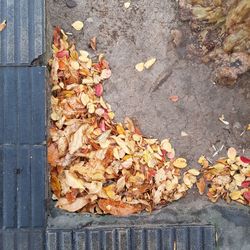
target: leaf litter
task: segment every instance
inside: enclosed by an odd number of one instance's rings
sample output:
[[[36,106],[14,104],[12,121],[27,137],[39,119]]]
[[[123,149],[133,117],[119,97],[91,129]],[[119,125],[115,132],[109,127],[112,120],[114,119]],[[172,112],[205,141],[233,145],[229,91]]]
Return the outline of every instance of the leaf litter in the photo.
[[[185,196],[188,190],[196,183],[199,171],[195,169],[187,169],[187,161],[183,158],[175,158],[175,151],[168,139],[161,141],[143,136],[140,130],[131,119],[125,118],[124,123],[115,123],[114,114],[109,104],[103,99],[103,87],[105,80],[111,77],[111,70],[103,54],[90,59],[88,51],[76,51],[75,45],[69,41],[67,36],[58,26],[54,31],[52,50],[54,55],[49,61],[51,77],[51,115],[50,136],[48,142],[48,161],[50,165],[50,181],[54,199],[57,207],[70,212],[85,212],[101,214],[112,214],[118,216],[123,216],[144,211],[151,211]],[[149,68],[154,64],[156,59],[151,58],[146,63],[142,63],[143,67]]]
[[[235,201],[245,205],[250,205],[250,159],[243,156],[239,156],[236,151],[236,148],[229,148],[227,153],[227,157],[221,158],[217,160],[215,164],[210,164],[204,156],[201,156],[198,162],[199,162],[202,167],[201,170],[202,177],[198,180],[196,184],[200,194],[206,193],[206,186],[208,186],[207,195],[210,201],[215,202],[219,200],[217,199],[222,199],[229,203],[232,201]]]

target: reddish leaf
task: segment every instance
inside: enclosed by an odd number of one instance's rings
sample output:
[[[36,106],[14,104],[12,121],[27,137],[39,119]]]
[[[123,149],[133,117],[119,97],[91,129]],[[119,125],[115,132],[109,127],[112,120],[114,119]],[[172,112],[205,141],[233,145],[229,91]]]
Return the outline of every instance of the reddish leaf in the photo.
[[[63,50],[58,52],[57,52],[56,56],[58,57],[56,58],[62,58],[66,56],[68,59],[69,55],[69,51],[67,50]]]
[[[250,159],[246,157],[242,156],[241,155],[240,160],[244,163],[249,164],[250,163]]]
[[[95,92],[96,96],[100,97],[101,95],[102,97],[103,92],[103,88],[102,84],[98,83],[100,84],[95,85]]]
[[[250,185],[250,181],[243,181],[241,185],[241,187],[246,188],[248,188]]]
[[[60,44],[60,39],[61,29],[58,27],[57,26],[54,30],[53,35],[53,41],[54,45],[58,48]]]
[[[78,193],[78,189],[72,188],[71,187],[71,192],[69,192],[66,194],[66,198],[70,203],[74,201],[75,201],[76,198]]]
[[[106,131],[105,122],[104,120],[101,120],[99,126],[99,127],[103,133],[104,132]]]
[[[243,195],[245,199],[249,202],[250,202],[250,191],[246,191],[248,192],[244,192]]]

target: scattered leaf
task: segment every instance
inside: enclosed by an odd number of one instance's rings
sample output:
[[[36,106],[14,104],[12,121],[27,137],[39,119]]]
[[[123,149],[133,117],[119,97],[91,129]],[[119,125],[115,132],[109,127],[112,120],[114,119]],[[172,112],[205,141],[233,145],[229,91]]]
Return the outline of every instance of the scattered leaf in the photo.
[[[223,113],[220,118],[219,116],[219,120],[226,125],[229,125],[229,122],[225,120]]]
[[[203,195],[205,190],[206,185],[205,181],[203,177],[201,177],[197,182],[196,184],[199,191],[200,195]]]
[[[138,72],[142,72],[144,69],[144,63],[142,62],[137,64],[136,64],[135,68]]]
[[[181,131],[181,136],[184,137],[188,136],[188,135],[185,131]]]
[[[1,23],[0,24],[0,32],[4,30],[5,29],[7,25],[7,21],[5,20]]]
[[[157,58],[152,58],[148,60],[144,63],[144,67],[147,69],[151,68],[153,65],[154,63],[155,65],[156,59]]]
[[[124,6],[127,10],[130,6],[130,2],[125,2],[124,5]]]
[[[83,29],[84,23],[81,21],[74,21],[76,22],[72,23],[72,27],[76,30],[79,31]]]
[[[96,37],[92,37],[94,38],[91,38],[90,43],[90,47],[95,51],[96,51],[96,47],[97,41]]]
[[[169,99],[170,100],[173,102],[177,102],[179,99],[180,98],[176,95],[172,95],[174,96],[170,96]]]

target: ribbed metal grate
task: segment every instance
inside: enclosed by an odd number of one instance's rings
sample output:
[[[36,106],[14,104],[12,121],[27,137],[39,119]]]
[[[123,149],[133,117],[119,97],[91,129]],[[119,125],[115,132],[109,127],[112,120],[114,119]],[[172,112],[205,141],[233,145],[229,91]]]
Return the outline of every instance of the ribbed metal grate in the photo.
[[[54,250],[58,249],[63,250],[68,250],[72,249],[79,250],[137,250],[176,250],[174,249],[183,250],[211,250],[215,249],[215,230],[213,226],[170,226],[151,226],[126,228],[99,228],[68,231],[66,230],[48,230],[47,234],[46,247],[47,250]]]

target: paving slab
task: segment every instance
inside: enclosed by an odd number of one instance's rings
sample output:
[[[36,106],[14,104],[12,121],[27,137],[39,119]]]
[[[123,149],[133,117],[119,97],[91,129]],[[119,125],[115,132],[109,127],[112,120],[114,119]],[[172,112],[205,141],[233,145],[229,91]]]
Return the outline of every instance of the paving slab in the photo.
[[[0,5],[0,22],[6,19],[7,23],[7,27],[1,32],[0,39],[0,65],[29,65],[37,58],[42,55],[45,51],[45,0],[17,0],[19,1],[11,0],[1,0]]]
[[[1,86],[0,103],[0,228],[33,228],[44,227],[46,224],[46,185],[47,178],[46,163],[46,100],[45,67],[0,67],[0,88]]]

